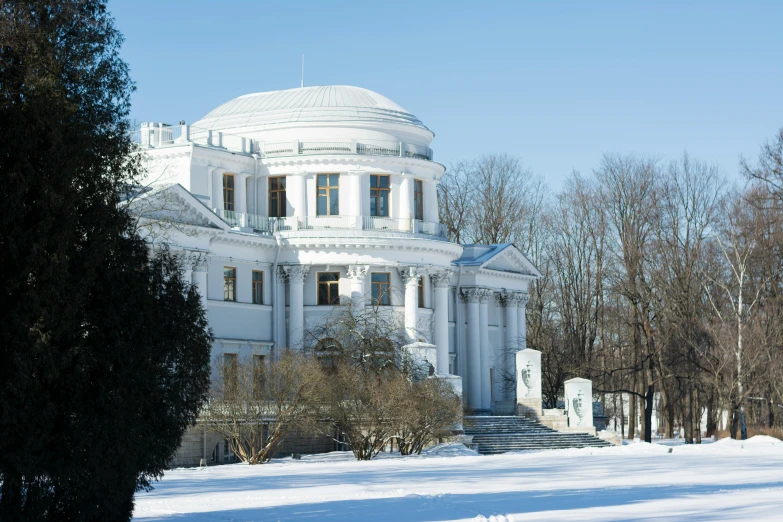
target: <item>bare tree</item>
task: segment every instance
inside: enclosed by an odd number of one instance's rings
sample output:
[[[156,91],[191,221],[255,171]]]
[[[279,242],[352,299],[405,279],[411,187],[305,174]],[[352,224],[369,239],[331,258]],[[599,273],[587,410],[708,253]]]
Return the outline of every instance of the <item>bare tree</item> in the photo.
[[[292,432],[315,432],[318,419],[317,405],[321,402],[317,384],[320,380],[321,370],[316,360],[304,354],[287,350],[267,363],[264,357],[242,358],[235,356],[226,356],[216,361],[216,370],[213,382],[212,396],[201,417],[211,430],[227,439],[231,449],[242,461],[257,465],[270,460]]]

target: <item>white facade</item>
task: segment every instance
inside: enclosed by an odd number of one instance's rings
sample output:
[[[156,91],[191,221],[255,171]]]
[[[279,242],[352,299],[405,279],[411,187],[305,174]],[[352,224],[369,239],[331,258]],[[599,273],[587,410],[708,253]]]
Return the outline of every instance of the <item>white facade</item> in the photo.
[[[368,306],[374,289],[389,288],[389,308],[402,317],[410,341],[434,344],[436,372],[461,376],[466,409],[487,410],[515,398],[514,353],[524,347],[527,285],[541,274],[513,245],[459,245],[448,241],[438,220],[437,186],[445,168],[432,160],[431,142],[435,135],[414,116],[380,94],[354,87],[328,86],[250,94],[223,104],[192,125],[143,124],[137,137],[147,157],[149,191],[139,202],[148,221],[159,224],[156,234],[185,260],[186,275],[199,287],[216,340],[212,354],[236,353],[273,356],[275,348],[306,346],[315,342],[305,334],[334,307],[319,300],[319,275],[334,280],[335,292],[357,306]],[[372,284],[373,276],[388,279],[388,288]]]

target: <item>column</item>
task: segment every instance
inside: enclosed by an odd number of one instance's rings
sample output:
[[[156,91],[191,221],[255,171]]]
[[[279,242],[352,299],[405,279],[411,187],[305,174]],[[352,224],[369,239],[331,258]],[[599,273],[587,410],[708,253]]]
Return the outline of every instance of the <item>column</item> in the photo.
[[[356,217],[356,228],[360,231],[363,227],[363,222],[362,218],[363,214],[363,203],[364,201],[362,187],[363,187],[364,173],[363,171],[350,171],[351,176],[349,205],[345,214]]]
[[[505,307],[505,320],[506,324],[504,352],[502,359],[503,369],[504,375],[515,375],[514,356],[517,350],[518,342],[518,317],[519,293],[508,293],[504,295],[503,303]],[[510,398],[511,392],[507,398]]]
[[[473,410],[481,410],[481,368],[480,351],[481,335],[479,326],[480,314],[479,307],[480,289],[472,288],[462,290],[464,300],[467,304],[467,311],[466,315],[467,323],[466,349],[467,359],[467,401],[468,409]]]
[[[399,274],[405,286],[404,311],[405,325],[406,335],[409,342],[416,342],[419,337],[417,320],[418,310],[418,282],[422,272],[420,268],[416,266],[398,267]]]
[[[491,392],[490,369],[490,347],[488,331],[488,305],[489,301],[492,296],[492,291],[488,289],[482,289],[479,297],[480,303],[480,316],[479,320],[480,330],[480,357],[481,379],[481,409],[486,410],[491,410]]]
[[[347,276],[350,281],[351,309],[354,317],[358,317],[364,312],[365,306],[365,280],[369,270],[368,265],[352,265],[347,267]]]
[[[238,213],[248,213],[247,198],[247,180],[250,175],[245,173],[240,173],[235,175],[235,211]]]
[[[433,283],[434,293],[433,344],[436,344],[436,371],[441,374],[449,374],[449,336],[448,313],[449,291],[453,272],[448,269],[429,274]]]
[[[399,217],[410,221],[412,217],[411,207],[413,194],[412,187],[412,177],[405,175],[401,175],[400,192],[400,213]]]
[[[430,222],[436,223],[439,222],[437,191],[437,181],[426,181],[423,183],[424,195],[423,193],[424,201],[424,220]]]
[[[529,294],[526,292],[520,292],[518,297],[519,301],[518,310],[518,335],[517,350],[521,350],[526,349],[526,306],[529,301]]]
[[[211,171],[211,179],[210,181],[212,190],[211,205],[212,208],[220,209],[224,209],[223,192],[223,170],[214,167]]]
[[[304,306],[303,302],[304,282],[309,271],[309,266],[305,265],[292,265],[283,267],[289,283],[289,348],[300,349],[303,347],[304,324]]]
[[[207,310],[207,281],[208,259],[207,254],[197,254],[193,259],[193,264],[192,281],[196,286],[201,297],[201,303],[204,310]]]
[[[278,271],[276,279],[277,292],[275,296],[276,300],[274,304],[275,314],[277,341],[276,347],[281,349],[289,346],[288,341],[286,327],[286,306],[285,287],[287,276],[282,266],[278,266]]]

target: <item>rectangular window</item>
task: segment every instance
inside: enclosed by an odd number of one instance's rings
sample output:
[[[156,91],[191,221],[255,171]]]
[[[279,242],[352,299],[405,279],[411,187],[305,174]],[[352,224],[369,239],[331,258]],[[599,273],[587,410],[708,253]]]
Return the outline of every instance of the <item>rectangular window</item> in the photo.
[[[269,177],[269,217],[286,217],[286,176],[280,176],[278,177]]]
[[[390,273],[373,273],[371,276],[371,291],[372,301],[374,305],[391,305],[390,294]]]
[[[339,215],[339,174],[317,174],[317,216],[334,216]]]
[[[420,276],[418,282],[418,307],[420,308],[424,308],[424,280],[423,276]]]
[[[223,359],[223,364],[222,373],[224,388],[224,399],[232,399],[236,397],[237,392],[238,370],[238,363],[237,354],[224,354]]]
[[[414,218],[418,220],[423,220],[423,184],[422,180],[414,179]]]
[[[263,304],[263,280],[264,272],[255,270],[252,273],[252,304]]]
[[[266,369],[265,364],[265,357],[262,355],[253,355],[253,397],[256,399],[260,399],[264,397],[265,377],[265,373]]]
[[[232,267],[224,267],[224,301],[236,301],[236,268]]]
[[[235,211],[234,200],[234,174],[223,174],[223,208],[228,211]]]
[[[339,288],[339,273],[335,272],[323,272],[318,274],[318,305],[336,305],[340,303]]]
[[[387,175],[370,175],[370,210],[371,216],[384,217],[389,217],[389,205],[390,177]]]

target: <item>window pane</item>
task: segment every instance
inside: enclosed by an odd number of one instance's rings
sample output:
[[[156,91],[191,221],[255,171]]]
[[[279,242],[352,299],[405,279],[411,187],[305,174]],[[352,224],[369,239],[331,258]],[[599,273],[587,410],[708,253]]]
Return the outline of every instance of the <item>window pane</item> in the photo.
[[[224,277],[226,277],[233,278],[235,274],[235,269],[233,268],[224,268]]]
[[[330,183],[328,183],[332,186],[338,186],[339,182],[339,174],[331,174],[329,175]]]
[[[339,304],[339,288],[337,284],[332,284],[330,285],[329,286],[329,303],[332,304]]]
[[[329,198],[330,200],[330,211],[329,209],[331,215],[339,215],[339,189],[335,188],[330,190]]]
[[[337,273],[325,272],[327,273],[319,273],[319,282],[339,281],[339,274]]]
[[[389,186],[389,176],[381,176],[380,179],[380,187],[383,188],[388,188]]]
[[[329,300],[328,299],[328,285],[322,284],[318,284],[318,304],[321,305],[328,304]]]
[[[373,273],[372,275],[371,273],[371,278],[372,282],[389,282],[389,274],[387,273]]]
[[[377,206],[377,202],[378,198],[375,196],[371,196],[370,201],[370,212],[371,216],[378,216]]]
[[[385,191],[380,194],[380,206],[378,216],[388,216],[388,193],[389,192]]]
[[[319,174],[317,177],[317,185],[318,187],[322,187],[327,185],[327,175],[323,174]]]
[[[327,199],[326,195],[319,194],[317,197],[317,215],[320,216],[327,215]]]
[[[373,175],[373,176],[370,177],[371,183],[371,188],[377,188],[378,186],[378,176]]]
[[[253,280],[256,281],[263,281],[263,272],[258,271],[254,271],[253,274]]]

